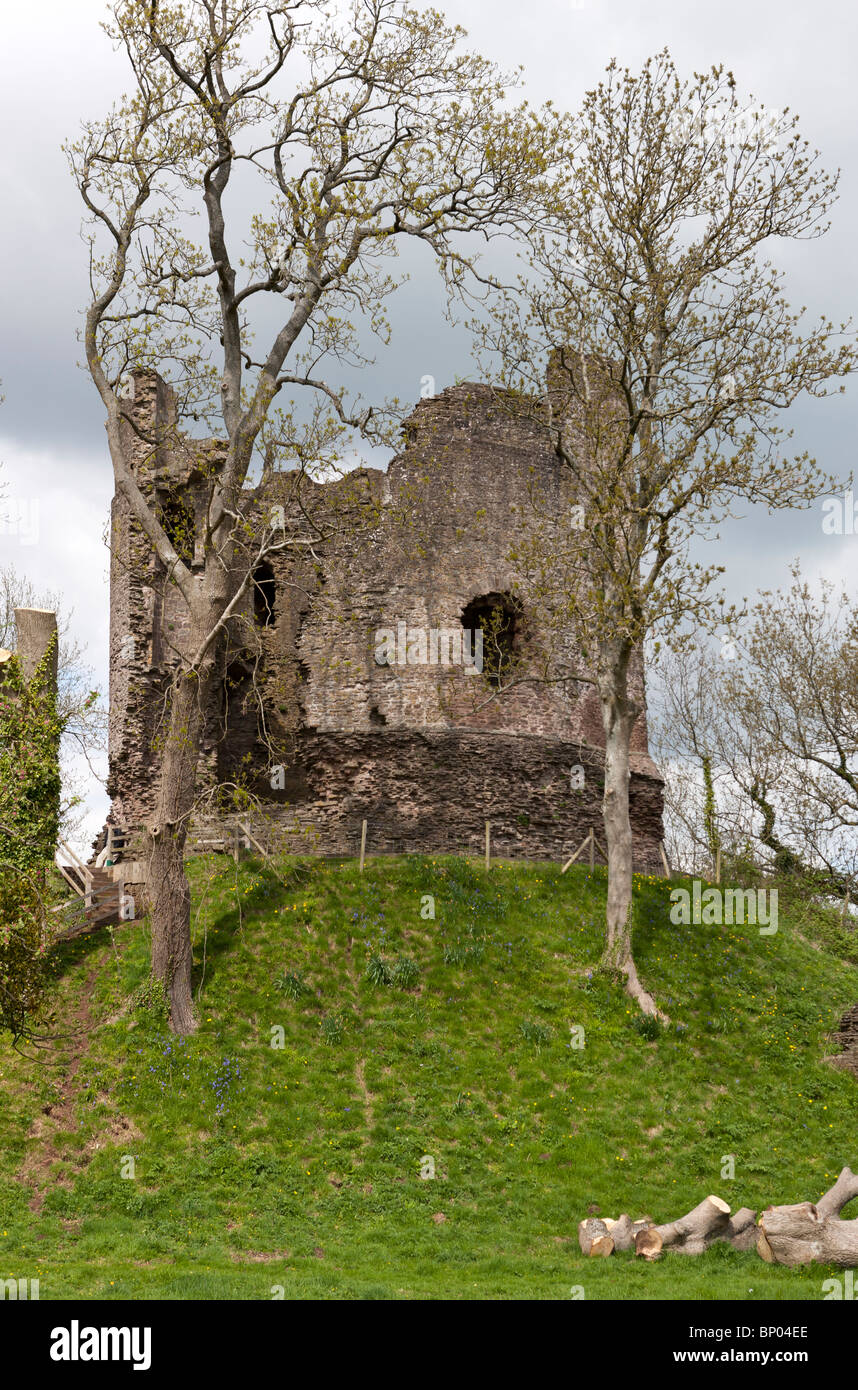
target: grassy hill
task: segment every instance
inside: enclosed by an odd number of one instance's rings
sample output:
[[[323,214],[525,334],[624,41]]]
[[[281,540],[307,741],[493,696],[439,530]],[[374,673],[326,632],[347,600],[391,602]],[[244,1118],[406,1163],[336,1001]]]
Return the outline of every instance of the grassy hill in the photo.
[[[603,1214],[672,1220],[715,1191],[735,1208],[817,1198],[845,1163],[858,1164],[858,1081],[826,1064],[827,1038],[858,995],[856,936],[821,909],[784,908],[777,935],[761,937],[755,927],[671,926],[664,881],[636,879],[636,952],[641,978],[671,1015],[670,1028],[656,1028],[595,971],[603,932],[605,871],[498,864],[490,872],[456,859],[369,860],[363,876],[352,863],[289,860],[276,867],[215,857],[191,863],[201,1026],[195,1038],[179,1040],[166,1030],[159,1000],[148,991],[146,922],[72,944],[58,963],[57,991],[65,1039],[26,1058],[0,1045],[0,1277],[39,1277],[42,1298],[378,1298],[568,1298],[576,1285],[590,1298],[821,1298],[824,1269],[778,1269],[723,1245],[698,1258],[668,1256],[652,1267],[629,1255],[585,1262],[577,1249],[576,1224],[595,1204]],[[723,1157],[735,1155],[735,1181],[720,1177]],[[584,1029],[584,1047],[572,1047],[572,1027]]]

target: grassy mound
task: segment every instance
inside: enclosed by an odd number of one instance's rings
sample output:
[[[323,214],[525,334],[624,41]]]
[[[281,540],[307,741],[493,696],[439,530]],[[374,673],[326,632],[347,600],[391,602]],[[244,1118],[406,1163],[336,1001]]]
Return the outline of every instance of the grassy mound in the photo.
[[[698,1258],[666,1257],[651,1267],[629,1255],[585,1262],[577,1250],[576,1223],[590,1211],[672,1220],[715,1191],[736,1208],[817,1198],[845,1163],[858,1164],[858,1081],[826,1065],[827,1039],[858,994],[858,967],[823,909],[783,912],[776,936],[749,927],[672,926],[666,882],[639,877],[635,889],[635,951],[642,980],[671,1016],[670,1027],[653,1025],[596,969],[603,933],[605,871],[499,864],[490,871],[455,859],[370,860],[363,876],[349,863],[292,860],[277,866],[212,858],[191,863],[201,1027],[191,1040],[170,1035],[157,994],[147,987],[148,938],[145,921],[75,943],[58,964],[57,993],[68,1036],[28,1058],[0,1047],[0,1278],[39,1278],[41,1298],[570,1298],[820,1298],[828,1270],[773,1268],[723,1245]]]

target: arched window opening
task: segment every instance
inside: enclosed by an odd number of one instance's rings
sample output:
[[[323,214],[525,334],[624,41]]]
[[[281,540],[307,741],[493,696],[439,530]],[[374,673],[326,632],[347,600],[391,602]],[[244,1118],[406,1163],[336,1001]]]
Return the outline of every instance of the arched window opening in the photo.
[[[483,662],[483,675],[496,689],[511,675],[521,632],[522,610],[520,602],[515,596],[507,592],[491,592],[471,600],[462,611],[462,627],[470,636],[471,651],[474,651],[475,634],[478,629],[482,632]]]

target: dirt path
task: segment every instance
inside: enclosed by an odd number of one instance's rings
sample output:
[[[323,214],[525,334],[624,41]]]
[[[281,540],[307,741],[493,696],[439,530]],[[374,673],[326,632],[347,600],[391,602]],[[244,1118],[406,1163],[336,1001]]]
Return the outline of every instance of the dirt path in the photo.
[[[34,1121],[27,1135],[27,1152],[17,1175],[18,1182],[32,1190],[29,1206],[34,1213],[40,1214],[49,1187],[58,1185],[69,1189],[73,1185],[70,1179],[52,1173],[53,1165],[60,1161],[68,1161],[70,1154],[56,1137],[63,1131],[72,1131],[76,1128],[78,1087],[76,1078],[82,1063],[89,1051],[94,1023],[91,1006],[97,967],[93,966],[86,978],[72,1014],[64,1023],[65,1031],[62,1042],[58,1044],[58,1055],[47,1065],[61,1073],[57,1099],[46,1105]],[[137,1130],[126,1119],[111,1124],[111,1138],[119,1139],[124,1134],[133,1135]],[[86,1147],[89,1153],[101,1146],[102,1140],[94,1140]],[[82,1167],[80,1151],[75,1151],[75,1166]]]

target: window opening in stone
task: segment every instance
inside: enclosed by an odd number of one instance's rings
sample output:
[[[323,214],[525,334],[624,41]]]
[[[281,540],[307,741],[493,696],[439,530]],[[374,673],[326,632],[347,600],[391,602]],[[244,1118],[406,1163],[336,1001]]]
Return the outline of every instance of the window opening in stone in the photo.
[[[483,633],[483,675],[496,689],[511,673],[514,663],[514,655],[520,631],[522,612],[520,602],[510,593],[493,592],[472,599],[462,611],[462,628],[470,634],[471,653],[474,653],[474,634],[478,628]]]
[[[274,621],[274,609],[276,594],[276,583],[273,569],[269,563],[264,562],[256,568],[253,577],[254,616],[257,626],[272,626]]]
[[[192,564],[194,556],[195,527],[193,509],[188,503],[176,497],[168,497],[160,501],[158,508],[159,520],[176,552],[186,564]]]
[[[252,688],[253,674],[252,657],[248,656],[237,656],[230,660],[226,668],[221,689],[221,707],[225,730],[231,716],[236,717],[244,712],[247,697]]]

